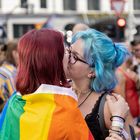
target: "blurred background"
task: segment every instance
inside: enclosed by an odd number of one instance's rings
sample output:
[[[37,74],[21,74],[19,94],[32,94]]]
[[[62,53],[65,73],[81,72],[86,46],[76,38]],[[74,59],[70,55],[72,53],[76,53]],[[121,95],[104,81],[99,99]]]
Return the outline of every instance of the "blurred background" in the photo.
[[[3,43],[14,39],[18,39],[20,37],[29,30],[34,28],[38,29],[45,28],[52,28],[57,29],[63,32],[67,37],[72,34],[70,32],[75,24],[80,22],[88,25],[92,28],[99,30],[105,33],[114,40],[118,42],[127,41],[131,42],[135,37],[140,36],[140,0],[0,0],[0,42]]]

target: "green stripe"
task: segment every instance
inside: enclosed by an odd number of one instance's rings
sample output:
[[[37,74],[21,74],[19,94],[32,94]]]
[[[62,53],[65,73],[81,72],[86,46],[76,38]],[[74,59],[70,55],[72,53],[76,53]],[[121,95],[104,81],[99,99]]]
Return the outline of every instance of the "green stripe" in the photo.
[[[24,112],[23,108],[26,102],[27,101],[23,100],[21,96],[15,94],[10,100],[9,103],[7,110],[6,116],[3,124],[2,129],[0,132],[0,140],[20,140],[20,117]]]

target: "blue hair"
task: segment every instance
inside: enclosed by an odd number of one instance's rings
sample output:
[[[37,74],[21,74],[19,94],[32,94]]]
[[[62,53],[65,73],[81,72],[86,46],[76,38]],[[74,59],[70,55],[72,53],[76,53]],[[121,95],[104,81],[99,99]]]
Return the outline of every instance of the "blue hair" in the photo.
[[[120,66],[130,54],[129,52],[122,44],[118,43],[113,43],[111,39],[104,34],[96,30],[92,29],[88,29],[85,31],[81,31],[75,34],[72,39],[72,43],[76,42],[77,40],[81,38],[84,42],[84,57],[87,62],[94,71],[95,71],[96,77],[91,80],[91,89],[97,91],[95,92],[111,91],[115,87],[117,83],[117,79],[115,75],[115,72],[116,68]]]

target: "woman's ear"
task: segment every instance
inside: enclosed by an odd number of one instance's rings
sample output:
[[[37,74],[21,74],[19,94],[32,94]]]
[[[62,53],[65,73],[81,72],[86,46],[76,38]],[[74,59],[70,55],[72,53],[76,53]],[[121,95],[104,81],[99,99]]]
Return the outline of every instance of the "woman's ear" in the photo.
[[[89,79],[94,78],[96,77],[95,72],[91,71],[88,73],[88,78],[91,78]]]

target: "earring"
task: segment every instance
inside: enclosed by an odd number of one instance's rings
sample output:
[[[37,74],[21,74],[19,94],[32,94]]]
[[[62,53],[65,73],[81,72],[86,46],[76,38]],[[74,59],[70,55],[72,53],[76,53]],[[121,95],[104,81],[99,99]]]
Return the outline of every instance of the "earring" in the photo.
[[[88,75],[88,79],[89,77],[91,79],[96,77],[95,74],[96,73],[89,73]]]

